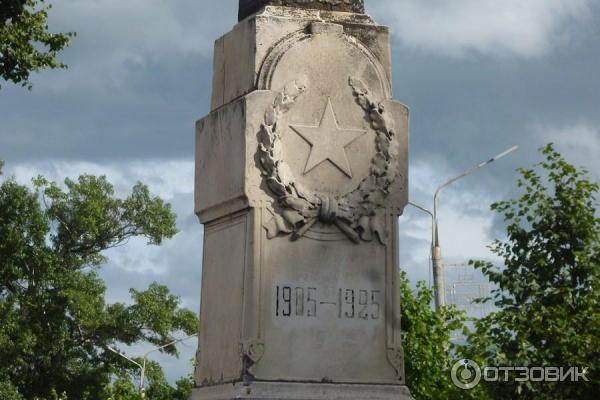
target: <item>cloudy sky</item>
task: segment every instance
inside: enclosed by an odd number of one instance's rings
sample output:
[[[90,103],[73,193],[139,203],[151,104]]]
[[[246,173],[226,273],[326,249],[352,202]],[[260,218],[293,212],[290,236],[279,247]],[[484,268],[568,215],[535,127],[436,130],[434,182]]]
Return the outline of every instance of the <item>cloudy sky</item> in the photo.
[[[511,196],[516,167],[530,165],[539,158],[535,150],[551,140],[573,163],[587,167],[596,178],[600,178],[600,8],[597,0],[367,0],[367,11],[379,22],[390,26],[393,34],[394,96],[411,107],[411,200],[429,207],[436,186],[458,172],[518,143],[521,151],[453,186],[443,196],[441,210],[441,239],[447,261],[459,264],[471,258],[492,258],[485,246],[494,238],[502,235],[502,223],[489,212],[489,203]],[[6,173],[25,183],[38,173],[58,181],[84,173],[108,175],[122,195],[139,180],[149,183],[153,192],[171,201],[178,215],[180,235],[160,248],[149,248],[141,241],[109,254],[111,260],[101,273],[108,283],[110,301],[127,301],[129,287],[144,288],[154,280],[168,285],[190,309],[199,309],[202,243],[202,229],[193,214],[193,152],[194,122],[209,111],[213,41],[236,23],[237,0],[54,0],[50,26],[53,30],[79,33],[61,59],[71,67],[66,71],[47,71],[33,76],[33,92],[6,83],[0,91],[0,158],[6,161]],[[428,261],[429,220],[422,213],[409,208],[402,220],[402,265],[413,279],[429,280]],[[181,360],[161,358],[171,379],[189,372],[195,344],[184,345]]]

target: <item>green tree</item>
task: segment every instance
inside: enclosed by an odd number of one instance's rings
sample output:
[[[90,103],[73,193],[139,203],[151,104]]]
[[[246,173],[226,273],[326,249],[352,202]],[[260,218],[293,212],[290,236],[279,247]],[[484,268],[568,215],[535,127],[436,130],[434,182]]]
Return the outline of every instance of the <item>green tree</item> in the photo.
[[[121,344],[147,343],[161,345],[171,342],[179,332],[193,333],[197,332],[197,318],[193,312],[181,308],[179,299],[165,287],[155,283],[143,291],[131,290],[132,305],[105,302],[105,285],[98,275],[98,269],[106,261],[105,250],[126,244],[133,237],[146,237],[149,244],[158,245],[165,239],[176,235],[175,216],[168,205],[159,198],[151,196],[147,187],[140,182],[125,199],[116,198],[112,185],[105,178],[83,175],[76,181],[66,180],[63,188],[42,178],[34,179],[34,189],[18,184],[13,178],[0,182],[0,322],[0,397],[10,399],[46,399],[64,395],[72,399],[101,399],[114,376],[137,376],[138,370],[106,347]],[[155,364],[149,377],[151,384],[166,385],[162,372]],[[165,350],[167,354],[178,355],[174,346]]]
[[[66,65],[57,61],[57,54],[67,47],[74,33],[50,33],[47,26],[48,12],[51,7],[45,0],[1,0],[0,5],[0,76],[5,80],[31,88],[30,73],[49,68],[66,68]]]
[[[146,389],[145,393],[145,397],[153,400],[188,400],[192,394],[193,382],[191,377],[179,379],[174,387],[168,384],[165,378],[161,368],[157,363],[151,362],[148,366],[148,372],[149,384]],[[134,379],[129,375],[121,375],[109,385],[106,386],[101,398],[108,400],[144,400],[138,389],[133,383]]]
[[[23,398],[20,394],[16,387],[9,381],[5,380],[0,380],[0,399],[5,400],[23,400]]]
[[[587,172],[568,163],[551,144],[540,150],[546,158],[532,169],[521,169],[517,186],[524,193],[518,198],[493,204],[492,209],[503,215],[507,225],[507,239],[495,241],[490,249],[505,261],[503,268],[496,268],[489,262],[473,262],[496,287],[491,298],[482,301],[493,301],[500,310],[477,322],[476,331],[470,338],[470,356],[482,365],[497,366],[556,367],[588,367],[588,382],[542,382],[538,383],[509,381],[486,386],[493,399],[597,399],[600,389],[600,222],[596,213],[596,196],[599,189],[598,184],[590,181]]]
[[[106,386],[103,394],[101,398],[108,400],[143,400],[139,392],[139,388],[134,385],[130,376],[120,376],[111,384]]]
[[[439,311],[432,308],[434,293],[426,286],[425,282],[418,282],[416,290],[412,290],[405,273],[401,273],[401,291],[403,343],[405,354],[405,363],[407,383],[412,395],[418,400],[477,399],[486,399],[481,391],[469,392],[464,392],[453,384],[451,376],[451,369],[456,360],[460,348],[452,339],[454,334],[464,331],[466,319],[465,313],[456,309],[454,306],[446,307]]]

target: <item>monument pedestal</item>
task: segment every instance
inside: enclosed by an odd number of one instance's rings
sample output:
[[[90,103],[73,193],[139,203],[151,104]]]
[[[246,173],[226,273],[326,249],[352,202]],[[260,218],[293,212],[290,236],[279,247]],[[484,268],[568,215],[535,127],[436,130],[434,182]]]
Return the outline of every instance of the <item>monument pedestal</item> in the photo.
[[[352,385],[330,384],[289,383],[253,382],[247,385],[240,383],[211,387],[196,390],[191,400],[231,400],[235,399],[258,400],[413,400],[406,386],[390,385]]]
[[[322,0],[310,2],[295,0],[241,0],[246,10],[261,10],[243,19],[233,30],[216,42],[211,114],[196,123],[196,214],[205,226],[200,327],[194,400],[220,399],[411,399],[404,381],[404,355],[401,340],[398,251],[398,218],[408,201],[408,108],[392,99],[389,33],[364,14],[340,11],[362,10],[362,0]]]

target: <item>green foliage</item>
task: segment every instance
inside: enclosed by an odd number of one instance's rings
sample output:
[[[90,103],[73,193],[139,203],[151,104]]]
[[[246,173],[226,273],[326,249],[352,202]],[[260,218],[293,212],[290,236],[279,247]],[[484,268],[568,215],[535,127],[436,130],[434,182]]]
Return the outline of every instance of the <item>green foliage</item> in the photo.
[[[176,387],[170,386],[166,381],[160,367],[153,362],[150,366],[150,384],[147,388],[144,395],[146,399],[159,400],[188,400],[191,396],[193,385],[191,378],[183,378],[176,382]],[[109,400],[142,400],[145,398],[139,393],[139,388],[134,385],[130,376],[124,375],[115,380],[112,384],[106,386],[101,398]]]
[[[103,399],[112,400],[142,400],[142,397],[140,393],[138,388],[133,384],[131,378],[128,376],[121,376],[111,385],[107,385],[102,396]]]
[[[167,287],[153,283],[148,290],[141,292],[131,289],[131,293],[135,303],[129,310],[130,314],[134,316],[137,321],[143,321],[145,333],[144,340],[156,345],[161,345],[172,340],[170,333],[174,330],[180,330],[190,334],[197,332],[198,324],[196,314],[189,310],[179,308],[179,299],[175,296],[171,295]],[[166,349],[165,351],[172,354],[176,354],[176,350],[174,346]]]
[[[51,7],[45,0],[1,0],[0,5],[0,76],[5,80],[31,88],[32,86],[29,80],[30,73],[49,68],[67,68],[64,64],[58,62],[56,58],[59,52],[68,46],[70,39],[75,33],[50,33],[47,26],[48,12]]]
[[[482,399],[486,397],[476,397],[477,393],[460,391],[452,382],[451,375],[451,369],[456,360],[456,355],[459,348],[452,340],[452,334],[464,330],[466,319],[464,312],[458,310],[453,306],[437,311],[431,307],[434,295],[424,282],[418,282],[416,291],[412,292],[405,273],[401,273],[401,293],[403,342],[405,353],[407,383],[413,396],[418,400],[429,400],[466,399],[473,398]]]
[[[173,387],[168,384],[162,375],[162,370],[160,376],[154,376],[152,383],[146,392],[147,397],[153,400],[189,400],[192,392],[193,384],[191,377],[186,378],[182,378],[176,382],[176,386]]]
[[[197,329],[197,318],[191,311],[180,308],[180,301],[165,287],[155,283],[144,291],[131,290],[132,304],[106,304],[105,299],[105,286],[96,271],[106,259],[103,253],[108,249],[126,244],[130,238],[146,236],[149,244],[158,244],[176,234],[175,217],[168,204],[150,195],[147,186],[138,183],[126,199],[115,198],[113,186],[104,177],[82,176],[77,181],[65,180],[65,189],[40,177],[35,179],[33,190],[10,179],[0,183],[0,332],[0,398],[46,399],[68,397],[72,399],[100,399],[110,385],[112,376],[138,376],[137,368],[106,348],[118,344],[150,343],[161,346],[172,341],[178,332],[195,333]],[[159,366],[155,365],[153,375],[149,377],[151,384],[167,387]],[[178,355],[174,346],[164,349],[167,354]],[[113,387],[117,396],[123,385]]]
[[[585,170],[579,170],[565,160],[550,144],[541,150],[546,159],[533,169],[520,169],[519,188],[524,192],[519,198],[494,204],[492,209],[503,215],[507,225],[507,239],[493,242],[491,250],[504,260],[504,268],[498,269],[488,262],[473,262],[496,286],[491,299],[500,310],[477,322],[476,331],[470,338],[470,356],[482,365],[496,366],[589,367],[589,383],[539,383],[510,381],[486,386],[493,399],[596,399],[600,390],[600,222],[596,215],[596,198],[599,188],[597,184],[590,181]]]
[[[23,398],[15,386],[9,381],[0,381],[0,399],[5,400],[23,400]]]
[[[59,394],[59,392],[58,394],[54,388],[51,392],[51,396],[50,399],[53,400],[68,400],[67,394],[63,392]],[[37,398],[36,400],[38,400]]]

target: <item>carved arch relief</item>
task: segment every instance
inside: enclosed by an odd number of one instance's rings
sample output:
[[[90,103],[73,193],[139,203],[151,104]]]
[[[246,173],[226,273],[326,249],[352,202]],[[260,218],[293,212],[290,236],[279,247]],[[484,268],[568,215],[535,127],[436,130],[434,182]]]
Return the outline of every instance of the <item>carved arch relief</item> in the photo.
[[[371,50],[370,50],[355,37],[345,34],[342,25],[329,23],[317,22],[312,22],[303,30],[297,31],[282,38],[268,53],[260,69],[257,80],[257,86],[258,90],[277,90],[274,86],[274,75],[278,68],[280,62],[289,50],[298,45],[308,41],[316,35],[334,35],[339,36],[342,40],[358,50],[363,56],[367,58],[372,65],[376,69],[377,79],[380,85],[385,98],[392,98],[391,83],[383,67]],[[305,60],[308,64],[312,60]]]

